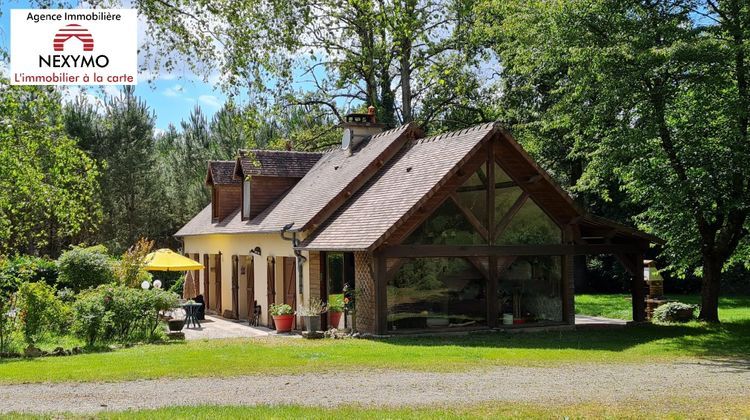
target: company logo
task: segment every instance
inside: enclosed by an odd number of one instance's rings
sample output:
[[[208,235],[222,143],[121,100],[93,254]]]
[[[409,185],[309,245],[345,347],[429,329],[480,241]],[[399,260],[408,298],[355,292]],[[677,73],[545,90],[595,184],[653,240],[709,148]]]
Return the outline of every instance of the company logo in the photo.
[[[132,85],[137,83],[137,45],[138,23],[137,11],[132,9],[11,9],[11,46],[10,63],[11,83],[18,85]]]
[[[65,43],[72,38],[76,38],[83,43],[83,51],[93,51],[94,47],[94,40],[90,32],[82,26],[78,24],[69,24],[62,28],[55,34],[53,43],[54,51],[64,51]]]

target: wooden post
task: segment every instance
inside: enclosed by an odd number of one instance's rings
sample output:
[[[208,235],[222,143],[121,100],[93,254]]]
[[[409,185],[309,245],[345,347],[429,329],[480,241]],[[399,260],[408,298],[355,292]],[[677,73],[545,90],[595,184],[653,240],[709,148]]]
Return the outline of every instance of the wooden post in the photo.
[[[643,270],[643,254],[631,254],[627,256],[632,262],[634,269],[631,277],[632,281],[631,288],[632,301],[633,321],[638,322],[642,322],[646,321],[646,306],[645,302],[646,294],[646,285]]]
[[[387,259],[379,255],[373,255],[375,290],[375,306],[376,310],[375,325],[375,329],[377,333],[383,335],[387,333]]]

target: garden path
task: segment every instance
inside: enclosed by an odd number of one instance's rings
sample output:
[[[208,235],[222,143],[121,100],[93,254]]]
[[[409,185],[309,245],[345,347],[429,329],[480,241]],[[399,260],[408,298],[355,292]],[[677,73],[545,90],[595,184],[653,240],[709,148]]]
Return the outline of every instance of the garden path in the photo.
[[[685,360],[680,362],[657,364],[574,364],[551,367],[500,367],[455,373],[404,371],[366,371],[317,373],[290,375],[243,376],[231,378],[195,378],[144,380],[109,383],[75,383],[0,385],[0,413],[17,412],[45,413],[52,412],[94,413],[99,411],[137,409],[181,405],[215,404],[226,405],[291,404],[329,406],[353,404],[386,406],[444,404],[455,405],[495,401],[508,402],[556,404],[593,403],[610,404],[623,403],[640,405],[658,410],[680,401],[699,400],[750,399],[750,361],[726,360]]]

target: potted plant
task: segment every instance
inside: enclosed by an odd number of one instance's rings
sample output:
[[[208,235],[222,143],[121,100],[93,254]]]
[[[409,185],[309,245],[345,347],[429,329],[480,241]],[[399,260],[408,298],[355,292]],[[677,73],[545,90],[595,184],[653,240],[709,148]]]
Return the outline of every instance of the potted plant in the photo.
[[[328,312],[329,328],[338,328],[340,323],[341,318],[344,311],[344,306],[343,295],[339,294],[337,295],[330,295],[329,298],[328,308]]]
[[[304,318],[305,326],[307,332],[312,333],[320,329],[320,316],[327,311],[326,305],[319,299],[312,298],[308,304],[301,305],[297,311],[297,315],[298,315]]]
[[[273,318],[275,327],[277,332],[291,332],[292,326],[294,319],[294,312],[291,306],[287,304],[271,304],[269,311]]]
[[[176,319],[175,318],[167,320],[170,333],[171,332],[177,332],[181,331],[184,327],[185,321],[185,319]]]

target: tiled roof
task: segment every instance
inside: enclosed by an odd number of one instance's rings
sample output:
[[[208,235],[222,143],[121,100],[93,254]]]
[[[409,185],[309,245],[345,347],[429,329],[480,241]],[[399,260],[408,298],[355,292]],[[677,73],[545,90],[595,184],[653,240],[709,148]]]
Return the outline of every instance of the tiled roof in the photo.
[[[235,162],[233,161],[209,161],[208,166],[208,171],[206,183],[211,183],[219,185],[233,184],[237,184],[241,183],[241,180],[233,178]]]
[[[348,197],[356,193],[379,168],[388,162],[418,129],[415,125],[409,124],[376,135],[358,147],[354,152],[338,149],[323,154],[302,179],[283,196],[252,220],[242,221],[238,210],[218,223],[212,223],[210,205],[197,215],[177,232],[175,236],[184,236],[217,233],[245,233],[278,232],[287,224],[294,223],[293,230],[300,230],[318,218],[324,219],[328,212],[332,212]]]
[[[315,164],[323,155],[323,153],[309,152],[285,151],[261,150],[249,150],[245,151],[240,151],[240,156],[237,161],[240,165],[242,176],[255,175],[302,178]],[[239,171],[235,172],[239,175]]]
[[[486,124],[479,126],[434,137],[413,140],[356,194],[329,219],[324,225],[302,244],[302,248],[313,250],[367,250],[382,237],[406,214],[413,209],[449,177],[470,156],[472,151],[481,146],[481,142],[494,132],[495,124]]]

